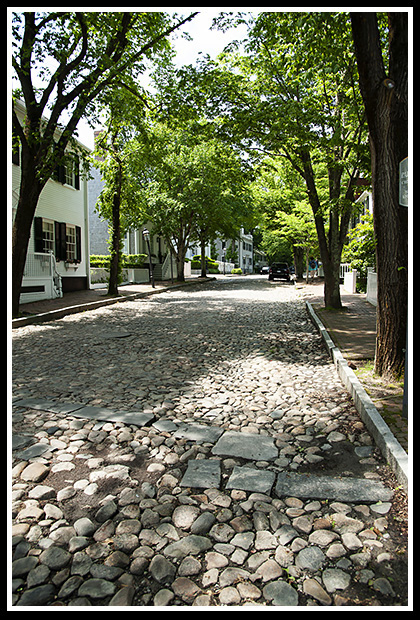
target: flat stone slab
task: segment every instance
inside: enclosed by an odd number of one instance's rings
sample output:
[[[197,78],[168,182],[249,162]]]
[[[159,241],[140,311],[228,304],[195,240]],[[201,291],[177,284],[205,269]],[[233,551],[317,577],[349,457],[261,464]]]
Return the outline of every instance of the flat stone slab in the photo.
[[[78,417],[89,419],[100,420],[109,420],[109,416],[113,413],[111,410],[103,407],[86,405],[81,408],[71,413],[73,416]]]
[[[36,443],[26,449],[18,455],[20,459],[25,460],[29,460],[37,457],[52,449],[49,444],[40,443]]]
[[[50,412],[57,413],[72,413],[86,406],[84,403],[71,402],[67,402],[57,403],[51,402],[46,410]]]
[[[215,443],[225,430],[218,427],[194,424],[181,426],[174,434],[174,438],[184,438],[191,441],[202,442]]]
[[[17,407],[22,407],[46,411],[50,411],[50,409],[55,403],[51,400],[46,399],[31,397],[14,401],[13,405]]]
[[[159,431],[164,432],[171,432],[176,431],[179,427],[180,426],[172,421],[173,420],[167,419],[160,419],[153,422],[152,425],[155,428]]]
[[[221,474],[221,468],[220,461],[215,459],[199,459],[197,460],[189,460],[187,470],[180,483],[180,487],[205,488],[218,488],[220,484]]]
[[[121,422],[125,424],[139,426],[139,427],[146,426],[154,419],[154,415],[149,413],[141,412],[119,412],[111,411],[111,415],[105,419],[114,422]]]
[[[226,489],[233,489],[270,494],[275,480],[275,473],[268,470],[260,470],[247,467],[243,467],[235,466],[229,479],[226,485]]]
[[[389,501],[393,495],[393,491],[384,486],[381,482],[371,480],[354,478],[336,478],[325,476],[318,476],[302,474],[286,473],[279,473],[277,477],[277,482],[275,488],[275,492],[278,497],[290,496],[293,497],[315,499],[328,499],[356,503],[362,502],[371,503],[382,501]]]
[[[213,455],[227,456],[243,458],[249,460],[257,460],[270,461],[278,458],[278,449],[275,447],[273,438],[268,436],[253,434],[247,434],[233,431],[229,431],[224,433],[212,450]]]
[[[12,434],[12,450],[14,450],[26,447],[27,445],[35,442],[36,441],[34,437],[26,435],[14,434]]]
[[[121,412],[106,408],[91,406],[85,406],[71,413],[73,416],[77,417],[97,420],[115,422],[121,422],[125,424],[140,426],[145,426],[151,422],[155,417],[151,414],[140,412]]]
[[[100,334],[100,338],[101,337],[105,339],[113,339],[124,338],[132,336],[133,334],[124,330],[111,330]]]

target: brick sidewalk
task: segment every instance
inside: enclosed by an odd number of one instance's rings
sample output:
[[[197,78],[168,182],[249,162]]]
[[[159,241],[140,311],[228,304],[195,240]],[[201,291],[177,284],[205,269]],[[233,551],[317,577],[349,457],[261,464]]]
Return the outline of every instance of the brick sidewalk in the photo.
[[[358,378],[373,401],[377,409],[405,451],[408,451],[408,421],[402,414],[403,389],[398,386],[392,388],[381,383],[380,379],[374,376],[372,370],[376,344],[376,307],[367,302],[364,294],[349,294],[341,287],[341,298],[344,309],[340,311],[324,309],[324,284],[315,282],[310,284],[300,283],[296,285],[298,293],[307,301],[311,303],[316,313],[328,331],[331,338],[351,365],[356,371]]]
[[[22,315],[33,315],[45,313],[64,308],[82,305],[87,303],[98,302],[107,299],[111,299],[107,295],[107,288],[102,288],[98,289],[93,289],[70,292],[64,294],[61,298],[41,300],[23,304],[21,304],[19,310]],[[121,297],[139,293],[148,293],[154,290],[151,284],[133,284],[119,286],[119,293]],[[180,283],[168,281],[160,281],[155,283],[156,290],[169,287]]]
[[[344,357],[350,360],[360,360],[373,359],[375,355],[376,337],[376,308],[365,300],[365,295],[359,294],[349,294],[341,286],[341,296],[343,311],[327,310],[324,306],[323,289],[323,285],[305,285],[305,297],[312,305],[336,344],[340,349]]]

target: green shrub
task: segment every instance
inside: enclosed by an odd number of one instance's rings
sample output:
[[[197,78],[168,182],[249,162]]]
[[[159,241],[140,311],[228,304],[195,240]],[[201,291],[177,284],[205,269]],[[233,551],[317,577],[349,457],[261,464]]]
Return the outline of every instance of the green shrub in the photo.
[[[147,255],[143,254],[134,254],[126,255],[122,254],[122,267],[137,268],[142,268],[146,259],[147,259]],[[90,255],[90,267],[95,268],[102,268],[109,269],[111,256],[109,255]]]
[[[122,259],[123,265],[124,267],[137,268],[142,268],[144,265],[146,258],[147,260],[147,255],[145,254],[133,254],[129,255],[122,255]]]
[[[233,268],[231,271],[232,274],[242,274],[242,269],[240,268]]]
[[[209,273],[219,273],[218,264],[216,261],[206,256],[207,265]],[[201,269],[201,255],[194,255],[191,261],[191,269]]]
[[[109,269],[111,256],[109,255],[90,255],[90,267],[97,268],[104,268]]]

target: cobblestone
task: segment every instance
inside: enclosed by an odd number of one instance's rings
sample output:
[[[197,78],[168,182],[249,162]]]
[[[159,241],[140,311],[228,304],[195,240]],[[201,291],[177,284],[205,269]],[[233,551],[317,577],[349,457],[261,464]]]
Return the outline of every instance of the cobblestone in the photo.
[[[71,316],[40,325],[22,327],[13,332],[12,572],[13,606],[220,606],[407,605],[406,539],[396,519],[394,481],[341,384],[293,286],[249,277],[202,285]],[[358,495],[357,488],[381,490],[382,496]],[[319,492],[307,493],[308,478]],[[353,489],[346,497],[342,489]]]

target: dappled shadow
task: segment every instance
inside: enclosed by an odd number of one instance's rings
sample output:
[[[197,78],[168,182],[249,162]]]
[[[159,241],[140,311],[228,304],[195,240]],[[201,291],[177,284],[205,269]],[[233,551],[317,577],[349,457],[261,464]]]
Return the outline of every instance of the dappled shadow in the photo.
[[[287,375],[288,368],[303,367],[315,373],[315,368],[330,363],[319,336],[307,316],[303,302],[295,299],[293,287],[287,283],[269,283],[266,279],[249,277],[235,280],[228,279],[160,294],[150,298],[127,302],[84,314],[72,315],[53,322],[21,329],[14,333],[13,380],[19,393],[86,402],[100,401],[104,405],[126,409],[147,408],[201,389],[203,382],[213,380],[215,385],[235,392],[238,378],[246,376],[257,386],[270,381],[270,372],[275,374],[278,387]],[[266,379],[256,376],[259,364],[265,362]]]

